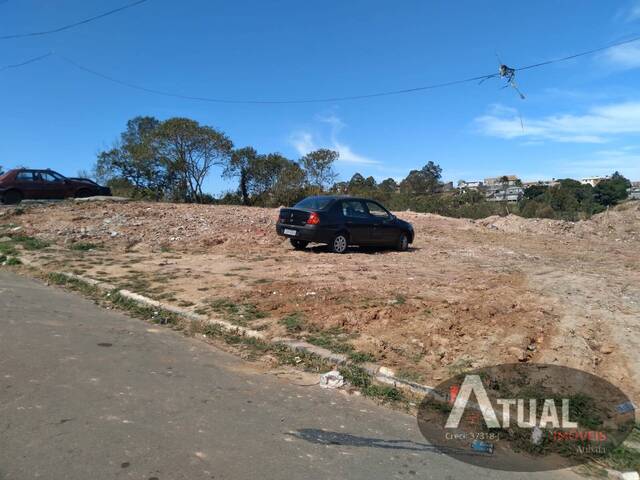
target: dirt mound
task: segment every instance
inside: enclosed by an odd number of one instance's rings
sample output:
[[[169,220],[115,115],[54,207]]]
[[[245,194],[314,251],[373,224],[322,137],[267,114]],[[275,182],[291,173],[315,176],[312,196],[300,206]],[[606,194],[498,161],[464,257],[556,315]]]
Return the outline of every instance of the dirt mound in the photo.
[[[22,217],[22,223],[28,233],[41,235],[50,240],[61,241],[66,244],[80,241],[127,245],[140,244],[148,247],[154,251],[165,249],[184,251],[200,248],[209,248],[230,243],[241,243],[266,245],[280,242],[274,230],[277,210],[234,206],[215,206],[138,202],[110,204],[92,202],[79,205],[67,203],[40,208],[29,209]]]
[[[605,236],[615,241],[633,242],[640,240],[640,202],[628,202],[594,216],[590,219],[575,222],[547,219],[530,219],[517,216],[512,214],[504,217],[492,216],[474,221],[475,224],[489,229],[512,234],[561,235],[573,235],[583,238],[587,236]]]

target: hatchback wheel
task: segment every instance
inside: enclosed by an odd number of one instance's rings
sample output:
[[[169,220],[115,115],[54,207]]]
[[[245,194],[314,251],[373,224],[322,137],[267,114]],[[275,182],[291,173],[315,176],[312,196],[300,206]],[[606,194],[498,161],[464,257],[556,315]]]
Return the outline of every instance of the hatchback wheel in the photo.
[[[89,190],[85,189],[81,189],[75,193],[75,198],[87,198],[92,196],[92,192]]]
[[[18,191],[14,190],[10,190],[3,195],[2,199],[2,203],[11,205],[15,204],[19,204],[22,200],[23,199],[23,195]]]
[[[396,245],[397,250],[402,251],[406,251],[408,248],[409,243],[408,241],[408,237],[405,233],[401,233],[398,239],[397,246]]]
[[[290,242],[294,248],[294,249],[298,250],[302,250],[306,248],[309,242],[301,240],[294,239],[290,239]]]
[[[332,252],[337,253],[344,253],[347,249],[348,245],[348,241],[346,235],[342,233],[336,235],[333,239],[331,246]]]

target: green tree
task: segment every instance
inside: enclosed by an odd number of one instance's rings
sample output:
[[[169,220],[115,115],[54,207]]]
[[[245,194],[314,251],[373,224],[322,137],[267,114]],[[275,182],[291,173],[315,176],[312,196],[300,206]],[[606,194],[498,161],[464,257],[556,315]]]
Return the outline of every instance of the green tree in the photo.
[[[387,194],[391,194],[395,193],[398,189],[398,185],[396,181],[392,178],[388,178],[384,180],[378,185],[379,190],[383,193]]]
[[[436,192],[440,185],[442,170],[440,166],[431,161],[429,161],[421,170],[412,170],[404,180],[400,184],[401,191],[405,193],[416,194],[432,194]]]
[[[177,188],[174,192],[174,198],[182,200],[201,203],[204,199],[203,185],[213,166],[221,166],[226,164],[232,152],[233,144],[225,134],[208,126],[203,126],[193,120],[185,118],[172,118],[162,122],[157,133],[158,149],[162,158],[166,164],[170,179]]]
[[[311,189],[315,193],[320,193],[329,187],[337,179],[337,173],[332,169],[335,162],[339,157],[339,152],[327,149],[319,149],[307,154],[300,159],[299,164],[305,173],[307,182]]]
[[[252,147],[246,147],[234,150],[229,158],[223,173],[224,177],[229,178],[238,177],[239,181],[239,192],[244,205],[250,205],[249,190],[249,185],[252,167],[255,163],[258,156],[257,151]]]
[[[157,134],[160,122],[152,117],[135,117],[127,122],[126,128],[113,148],[99,153],[95,167],[95,175],[99,181],[112,184],[129,185],[133,194],[151,195],[157,198],[162,196],[167,185],[166,166],[158,153]]]
[[[370,176],[366,178],[359,173],[355,173],[352,177],[348,183],[347,189],[349,194],[352,195],[367,197],[372,197],[376,195],[377,189],[377,184],[374,178]]]
[[[548,188],[546,185],[531,185],[524,190],[523,197],[525,199],[534,199],[539,197],[543,195],[547,192]]]
[[[612,178],[599,182],[594,189],[594,195],[595,201],[604,206],[611,206],[617,204],[628,197],[628,190],[631,185],[630,181],[618,172],[617,171],[610,177]]]

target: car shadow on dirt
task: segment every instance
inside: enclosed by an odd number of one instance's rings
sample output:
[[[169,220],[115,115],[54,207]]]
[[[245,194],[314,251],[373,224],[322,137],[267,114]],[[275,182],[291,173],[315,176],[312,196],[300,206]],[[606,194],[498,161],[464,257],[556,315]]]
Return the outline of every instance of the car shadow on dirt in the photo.
[[[350,246],[345,253],[356,253],[373,255],[374,254],[383,254],[393,252],[398,252],[394,247],[363,246],[359,247],[355,246]],[[301,251],[311,253],[331,253],[330,246],[321,244],[319,245],[313,245]],[[410,247],[404,252],[400,252],[398,253],[410,253],[419,251],[420,247]]]

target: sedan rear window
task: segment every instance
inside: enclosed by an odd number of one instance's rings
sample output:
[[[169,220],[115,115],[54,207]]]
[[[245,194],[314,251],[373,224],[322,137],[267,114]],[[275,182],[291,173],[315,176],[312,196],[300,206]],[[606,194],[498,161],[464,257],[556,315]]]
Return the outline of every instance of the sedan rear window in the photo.
[[[308,197],[297,203],[293,208],[298,208],[314,210],[322,210],[331,202],[332,198],[319,196],[320,197]]]

